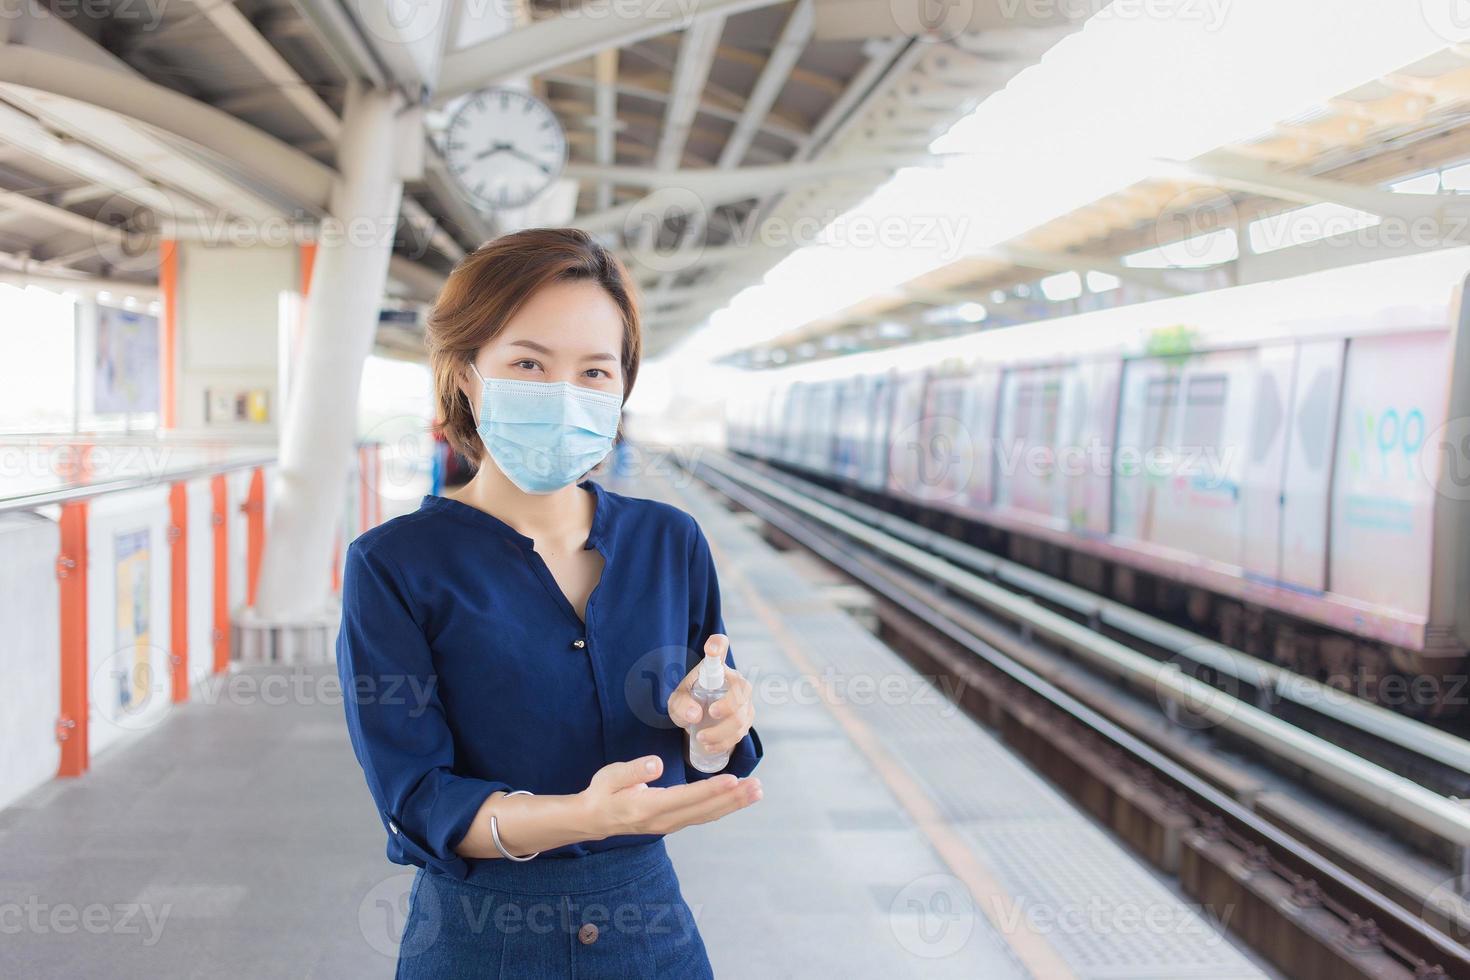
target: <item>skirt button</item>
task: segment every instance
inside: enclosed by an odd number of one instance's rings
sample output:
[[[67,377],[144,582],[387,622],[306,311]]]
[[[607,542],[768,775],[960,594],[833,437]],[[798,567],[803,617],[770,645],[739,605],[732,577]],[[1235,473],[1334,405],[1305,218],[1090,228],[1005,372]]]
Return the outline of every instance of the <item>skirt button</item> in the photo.
[[[588,945],[593,943],[597,940],[599,933],[598,927],[592,923],[586,923],[579,928],[578,937],[581,943]]]

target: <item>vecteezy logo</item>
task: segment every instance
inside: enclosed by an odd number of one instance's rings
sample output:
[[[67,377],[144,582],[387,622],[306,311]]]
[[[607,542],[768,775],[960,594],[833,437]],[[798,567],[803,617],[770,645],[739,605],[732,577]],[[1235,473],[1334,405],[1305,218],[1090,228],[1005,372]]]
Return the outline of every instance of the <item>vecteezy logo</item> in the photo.
[[[894,21],[900,32],[926,42],[948,42],[973,26],[975,7],[974,0],[890,0],[890,8]]]
[[[678,644],[654,648],[636,659],[625,674],[624,691],[626,702],[636,718],[653,728],[666,729],[678,727],[666,714],[668,699],[689,671],[690,650]]]
[[[942,958],[952,955],[961,949],[969,939],[975,924],[975,910],[972,897],[964,883],[952,875],[936,873],[913,880],[901,889],[891,903],[889,913],[890,928],[898,941],[909,953],[926,958]]]
[[[1438,494],[1450,500],[1461,501],[1470,500],[1470,418],[1458,416],[1448,420],[1424,438],[1414,456],[1415,465],[1422,479]]]
[[[1243,661],[1237,662],[1237,655],[1225,646],[1200,645],[1201,658],[1207,648],[1210,654],[1202,664],[1188,648],[1175,654],[1157,665],[1154,677],[1155,695],[1166,716],[1177,726],[1194,730],[1207,730],[1219,724],[1221,720],[1233,714],[1240,704],[1242,687],[1239,676],[1247,667]],[[1219,658],[1230,658],[1234,668],[1222,670],[1205,664]]]
[[[708,225],[709,210],[703,198],[686,187],[669,186],[654,190],[631,206],[625,217],[623,230],[626,241],[634,243],[644,242],[648,246],[629,253],[634,266],[656,273],[675,273],[683,271],[700,261],[704,253],[704,229]],[[660,250],[658,244],[659,232],[669,220],[682,217],[686,227],[699,230],[695,240],[688,242],[679,241],[673,247]]]
[[[1433,32],[1449,43],[1458,43],[1470,39],[1470,0],[1420,0],[1420,11],[1423,19]]]
[[[99,660],[90,677],[89,697],[95,714],[100,720],[125,730],[138,731],[157,725],[166,715],[172,692],[171,657],[169,652],[140,638],[138,642],[126,644]]]
[[[426,0],[358,0],[357,7],[360,21],[371,35],[378,40],[392,44],[412,45],[424,41],[439,30],[448,5]]]
[[[371,948],[385,956],[406,959],[428,950],[437,939],[442,926],[442,909],[440,899],[431,881],[426,885],[414,872],[396,874],[382,880],[371,888],[360,903],[358,917],[360,932]],[[416,904],[419,922],[412,934],[407,934],[409,915]],[[426,873],[423,878],[433,878]]]
[[[967,427],[957,418],[946,415],[934,415],[922,418],[898,432],[892,442],[890,454],[890,470],[901,489],[915,499],[927,501],[949,500],[966,490],[972,475],[974,462],[974,441]]]
[[[1238,227],[1239,217],[1233,198],[1229,194],[1212,187],[1192,187],[1170,198],[1160,211],[1154,225],[1154,238],[1160,253],[1170,266],[1194,266],[1210,264],[1217,258],[1217,233],[1228,230],[1233,231]]]

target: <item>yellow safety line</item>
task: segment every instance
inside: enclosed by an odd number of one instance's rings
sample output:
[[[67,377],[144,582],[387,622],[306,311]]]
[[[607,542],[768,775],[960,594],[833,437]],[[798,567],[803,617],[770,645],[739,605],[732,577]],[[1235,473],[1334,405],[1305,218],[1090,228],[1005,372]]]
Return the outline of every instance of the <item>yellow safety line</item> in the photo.
[[[973,900],[1033,976],[1047,980],[1069,980],[1077,975],[1043,936],[1034,929],[1021,908],[970,847],[941,814],[925,791],[882,745],[869,726],[847,705],[835,699],[818,679],[816,667],[802,651],[798,639],[734,563],[724,561],[721,573],[727,572],[788,657],[822,694],[822,699],[856,747],[861,751],[955,876],[968,888]],[[722,549],[714,540],[708,542],[715,557],[721,560]],[[732,647],[739,643],[732,637]]]

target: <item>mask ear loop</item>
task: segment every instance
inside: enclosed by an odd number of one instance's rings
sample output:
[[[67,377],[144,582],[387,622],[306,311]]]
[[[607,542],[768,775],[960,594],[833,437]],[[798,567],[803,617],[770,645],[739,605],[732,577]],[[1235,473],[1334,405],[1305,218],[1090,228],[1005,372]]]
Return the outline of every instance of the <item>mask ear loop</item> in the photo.
[[[471,409],[472,420],[478,425],[480,421],[478,415],[483,407],[483,388],[485,384],[485,380],[479,372],[473,360],[468,363],[472,370],[480,381],[482,386],[481,405],[477,406],[472,404]]]

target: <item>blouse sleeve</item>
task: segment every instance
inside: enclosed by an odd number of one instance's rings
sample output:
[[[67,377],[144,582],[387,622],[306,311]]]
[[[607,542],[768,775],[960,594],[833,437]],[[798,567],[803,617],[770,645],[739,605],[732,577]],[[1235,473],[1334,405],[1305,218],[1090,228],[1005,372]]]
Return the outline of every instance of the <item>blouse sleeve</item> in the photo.
[[[691,612],[689,646],[693,660],[690,669],[703,657],[704,644],[710,635],[726,633],[721,611],[720,591],[712,554],[701,529],[695,522],[690,574]],[[704,773],[686,765],[687,779],[691,781],[723,773],[731,773],[743,778],[752,772],[763,756],[763,748],[754,725],[732,750],[727,765],[717,773]],[[738,669],[733,656],[733,639],[726,653],[725,662],[729,668]]]
[[[506,783],[464,776],[454,772],[454,741],[439,694],[431,654],[423,629],[414,617],[395,567],[355,541],[348,548],[344,564],[341,625],[337,642],[337,664],[351,743],[388,835],[387,857],[396,863],[422,866],[464,880],[470,864],[452,850],[464,837],[483,802],[493,792],[512,788]]]

